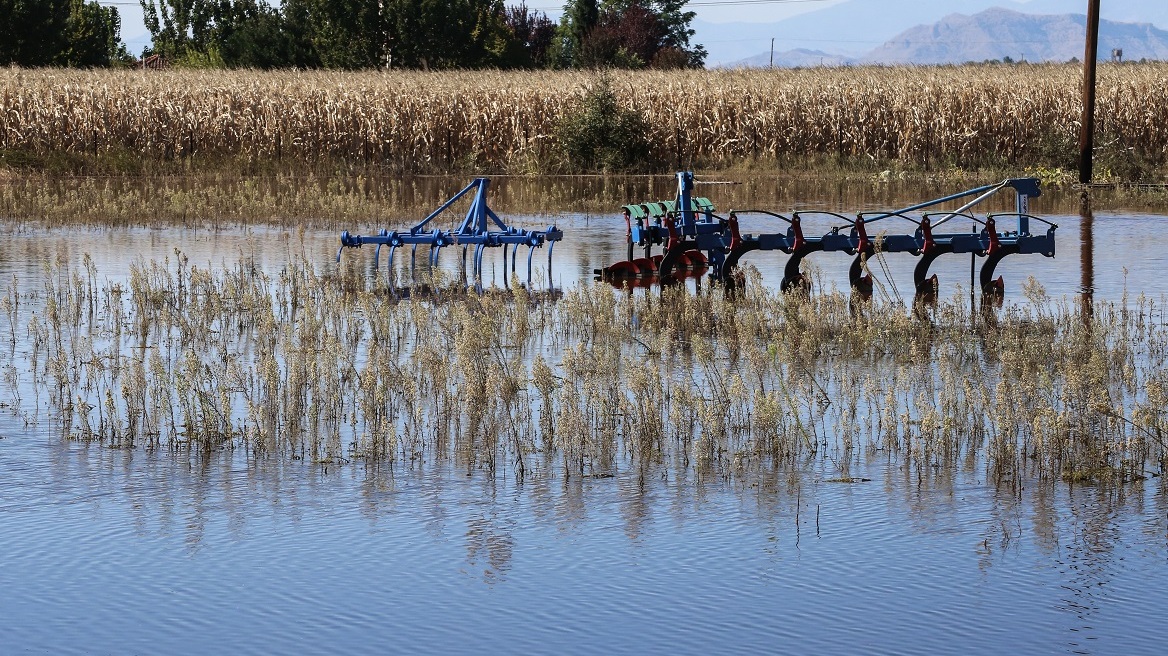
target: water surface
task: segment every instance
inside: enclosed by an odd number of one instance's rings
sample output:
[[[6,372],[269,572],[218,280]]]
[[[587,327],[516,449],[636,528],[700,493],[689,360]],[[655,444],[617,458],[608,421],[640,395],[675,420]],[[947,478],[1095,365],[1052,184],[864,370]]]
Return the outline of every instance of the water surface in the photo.
[[[436,459],[375,467],[358,463],[327,465],[291,459],[250,459],[241,450],[208,454],[113,448],[62,440],[44,397],[26,386],[4,385],[0,427],[0,653],[399,653],[434,652],[686,653],[1160,653],[1168,606],[1168,491],[1157,476],[1116,487],[1046,482],[1019,488],[987,479],[987,465],[976,457],[957,466],[910,470],[893,454],[872,450],[850,469],[856,483],[832,482],[837,470],[821,456],[749,481],[698,477],[692,469],[663,466],[643,478],[632,466],[610,478],[563,477],[556,461],[536,463],[521,482],[506,468],[493,473]],[[17,285],[24,303],[35,304],[48,261],[80,270],[86,253],[103,279],[125,280],[133,260],[175,260],[177,247],[194,265],[214,268],[248,262],[275,274],[293,258],[304,258],[325,271],[335,266],[336,231],[250,227],[219,230],[8,227],[0,244],[0,283]],[[1097,215],[1046,214],[1059,225],[1057,257],[1017,256],[1004,261],[1009,300],[1020,301],[1022,281],[1033,275],[1053,297],[1077,298],[1086,288],[1098,299],[1167,294],[1164,216],[1111,210]],[[556,250],[549,279],[560,288],[591,280],[592,270],[624,257],[624,221],[614,215],[563,214],[517,217],[528,228],[556,222],[569,236]],[[815,255],[821,287],[845,287],[848,257]],[[936,264],[945,295],[968,289],[969,259]],[[890,279],[906,295],[914,258],[889,256]],[[2,363],[17,379],[26,347],[19,329]],[[770,285],[780,278],[784,255],[751,259]],[[371,249],[344,252],[342,266],[360,267],[374,280]],[[486,284],[503,282],[498,260]],[[441,266],[453,274],[456,257],[445,257]],[[393,226],[355,225],[354,232]]]

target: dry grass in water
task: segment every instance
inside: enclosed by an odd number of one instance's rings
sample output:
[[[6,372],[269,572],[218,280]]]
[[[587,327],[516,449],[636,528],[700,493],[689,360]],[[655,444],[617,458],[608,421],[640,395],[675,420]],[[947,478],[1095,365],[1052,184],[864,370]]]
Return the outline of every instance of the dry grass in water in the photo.
[[[983,473],[988,480],[1018,489],[1031,480],[1119,484],[1164,470],[1168,340],[1162,303],[1141,299],[1096,304],[1087,320],[1073,304],[1049,300],[1037,282],[1027,285],[1028,306],[972,315],[961,294],[931,310],[914,312],[892,302],[855,307],[844,295],[782,296],[750,279],[747,293],[733,300],[714,292],[622,295],[602,286],[574,287],[557,302],[534,302],[523,289],[446,297],[448,301],[396,300],[368,288],[356,266],[325,274],[303,260],[270,277],[248,260],[216,272],[190,264],[178,250],[172,260],[135,263],[127,283],[103,283],[87,258],[79,270],[51,262],[33,302],[10,283],[0,304],[13,352],[26,333],[33,390],[47,397],[66,436],[116,447],[181,450],[245,450],[251,457],[305,459],[324,464],[364,463],[393,469],[446,461],[473,470],[529,476],[604,477],[627,471],[743,481],[817,466],[829,480],[850,480],[852,467],[872,458],[888,459],[918,478],[937,468]]]

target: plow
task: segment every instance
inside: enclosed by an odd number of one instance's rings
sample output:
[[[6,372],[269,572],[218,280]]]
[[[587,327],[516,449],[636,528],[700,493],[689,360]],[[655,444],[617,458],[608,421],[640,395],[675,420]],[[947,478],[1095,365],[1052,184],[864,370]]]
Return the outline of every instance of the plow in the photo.
[[[995,272],[1002,259],[1013,254],[1055,256],[1055,223],[1030,214],[1029,201],[1042,193],[1037,178],[1012,178],[896,209],[859,212],[853,215],[817,210],[784,213],[762,209],[732,209],[721,216],[710,199],[693,195],[695,181],[692,172],[677,172],[677,195],[671,199],[623,205],[627,259],[594,271],[595,277],[618,288],[664,287],[707,278],[732,293],[743,285],[742,258],[777,252],[786,256],[780,287],[785,292],[811,293],[812,282],[802,263],[814,253],[842,254],[851,258],[847,279],[854,293],[870,299],[874,283],[868,260],[888,254],[906,254],[916,258],[912,283],[918,299],[935,298],[939,280],[929,269],[940,256],[963,253],[983,260],[976,284],[984,295],[1001,299],[1006,284]],[[338,262],[344,249],[375,245],[374,268],[378,267],[382,247],[389,247],[388,263],[391,273],[397,248],[410,247],[410,270],[415,271],[418,246],[428,247],[428,265],[435,267],[444,248],[461,248],[463,275],[467,273],[467,256],[473,253],[469,271],[477,291],[482,291],[484,253],[490,248],[501,248],[505,274],[510,252],[510,273],[515,276],[520,246],[527,246],[527,286],[531,286],[533,257],[536,249],[546,246],[550,278],[552,250],[565,234],[553,224],[541,230],[529,230],[509,225],[487,206],[488,178],[477,178],[415,225],[399,231],[382,230],[371,237],[342,232]],[[460,224],[450,229],[429,227],[441,215],[469,195],[469,207]],[[996,195],[1013,193],[1014,212],[975,214],[975,209]],[[967,232],[946,230],[947,224],[961,220],[975,227]],[[740,222],[745,218],[764,229],[746,234]],[[808,222],[830,225],[823,234],[811,234]]]
[[[999,296],[1005,291],[1003,278],[993,276],[1001,260],[1010,254],[1037,254],[1054,257],[1056,224],[1029,214],[1029,200],[1041,194],[1037,178],[1013,178],[897,209],[861,212],[853,216],[823,211],[797,211],[787,214],[766,210],[731,210],[721,217],[708,198],[693,196],[694,179],[690,172],[679,172],[677,199],[624,206],[628,259],[594,271],[596,278],[620,287],[679,284],[687,279],[708,276],[732,291],[741,285],[741,258],[756,252],[780,252],[786,255],[781,290],[810,292],[811,280],[802,267],[803,260],[813,252],[840,253],[851,257],[848,280],[854,292],[870,298],[874,284],[866,262],[878,254],[902,253],[917,257],[913,283],[918,298],[929,298],[937,290],[937,276],[928,274],[933,261],[945,254],[968,254],[983,258],[978,283],[984,295]],[[977,216],[973,209],[1001,192],[1014,192],[1014,212]],[[741,232],[740,217],[759,217],[777,229],[756,234]],[[980,228],[971,232],[946,232],[941,227],[957,219],[967,220]],[[805,234],[804,226],[808,219],[834,224],[821,236]],[[941,205],[962,202],[956,209],[940,210]],[[899,232],[894,225],[907,226]]]
[[[477,291],[482,289],[484,253],[490,248],[502,249],[505,269],[507,262],[507,250],[510,246],[510,268],[513,275],[516,271],[519,247],[527,246],[527,282],[530,287],[532,276],[532,261],[535,249],[547,245],[548,265],[550,270],[552,253],[555,243],[563,239],[563,232],[553,225],[543,230],[534,231],[507,225],[487,204],[487,195],[490,182],[488,178],[477,178],[416,224],[401,231],[382,230],[375,236],[354,235],[346,231],[341,233],[341,245],[336,257],[339,263],[344,248],[359,248],[365,245],[375,245],[374,268],[379,266],[381,247],[389,247],[387,267],[392,284],[393,261],[396,249],[410,246],[411,272],[416,272],[417,247],[428,246],[428,263],[431,268],[437,268],[440,254],[444,248],[461,248],[462,266],[461,270],[465,275],[469,248],[474,247],[470,273]],[[468,210],[460,224],[454,229],[431,228],[427,227],[460,200],[469,194],[471,198]]]

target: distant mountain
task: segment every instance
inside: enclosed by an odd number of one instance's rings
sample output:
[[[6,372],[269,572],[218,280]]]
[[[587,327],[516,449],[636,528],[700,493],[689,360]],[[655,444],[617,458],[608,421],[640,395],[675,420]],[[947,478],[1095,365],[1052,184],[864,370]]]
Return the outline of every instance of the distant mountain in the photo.
[[[1084,15],[1032,15],[994,7],[974,15],[951,14],[934,23],[910,28],[865,54],[858,56],[806,49],[785,50],[774,54],[774,66],[782,67],[834,66],[861,63],[894,64],[936,64],[976,62],[1009,58],[1018,61],[1066,61],[1083,56],[1086,19]],[[1124,60],[1133,61],[1141,59],[1168,60],[1168,32],[1147,23],[1129,23],[1101,20],[1099,52],[1100,59],[1109,59],[1113,49],[1122,49]],[[733,67],[766,67],[770,62],[769,51],[724,64]]]
[[[709,52],[707,63],[711,66],[734,64],[766,52],[769,61],[770,42],[773,37],[776,53],[802,49],[832,53],[847,57],[861,58],[899,34],[915,26],[931,24],[957,12],[972,15],[994,7],[1010,9],[1027,14],[1074,14],[1085,12],[1086,0],[1034,0],[1024,1],[990,0],[848,0],[777,22],[738,22],[720,23],[710,20],[716,13],[699,10],[699,19],[694,21],[695,42],[705,45]],[[1168,3],[1163,0],[1123,0],[1102,2],[1102,18],[1107,21],[1151,23],[1168,30]]]
[[[798,49],[773,53],[773,66],[779,68],[813,67],[818,66],[843,66],[857,63],[857,59],[847,56],[827,53],[820,50]],[[772,64],[770,53],[767,52],[723,65],[729,68],[744,68],[767,67]]]
[[[973,13],[994,6],[1020,7],[1024,5],[1002,0],[947,0],[924,2],[917,0],[851,0],[776,22],[743,22],[715,23],[699,19],[694,21],[695,42],[703,44],[709,52],[708,66],[736,65],[742,60],[754,57],[765,51],[769,53],[772,38],[776,52],[797,49],[817,50],[859,58],[904,30],[917,25],[933,22],[955,12]]]
[[[1101,3],[1101,18],[1108,21],[1131,23],[1151,23],[1162,29],[1168,29],[1168,3],[1163,0],[1106,0]],[[1084,14],[1088,6],[1086,0],[1031,0],[1024,3],[995,3],[995,6],[1012,9],[1028,14]],[[966,6],[966,2],[957,2],[953,11],[970,15],[978,10]],[[953,4],[945,1],[939,4]]]
[[[894,37],[862,58],[862,62],[889,64],[942,64],[1010,58],[1027,61],[1065,61],[1083,56],[1086,17],[1082,15],[1030,15],[1010,10],[995,8],[973,15],[952,14],[933,24],[914,27]],[[1168,31],[1161,30],[1148,23],[1124,23],[1101,20],[1099,54],[1101,58],[1109,58],[1113,48],[1122,48],[1125,60],[1154,59],[1168,59]]]

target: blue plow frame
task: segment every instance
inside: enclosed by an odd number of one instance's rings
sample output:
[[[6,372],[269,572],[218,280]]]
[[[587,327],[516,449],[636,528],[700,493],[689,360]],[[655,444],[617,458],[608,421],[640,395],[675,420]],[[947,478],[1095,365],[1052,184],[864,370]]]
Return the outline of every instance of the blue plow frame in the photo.
[[[980,286],[986,294],[1003,292],[1003,280],[992,277],[999,262],[1009,254],[1038,254],[1054,257],[1056,224],[1029,214],[1029,200],[1042,194],[1037,178],[1014,178],[915,204],[898,210],[860,213],[853,218],[833,212],[797,211],[788,216],[765,210],[731,210],[726,218],[718,217],[710,200],[692,197],[693,174],[679,171],[677,200],[623,206],[626,221],[629,260],[596,271],[597,277],[617,285],[642,286],[647,281],[669,284],[707,271],[731,290],[739,284],[738,261],[752,251],[781,251],[790,255],[785,266],[781,289],[809,288],[809,279],[800,269],[803,258],[814,252],[841,252],[854,256],[848,277],[853,288],[864,295],[871,295],[871,276],[865,272],[867,259],[877,253],[909,253],[920,258],[914,270],[914,283],[918,294],[927,295],[936,291],[937,279],[927,273],[932,261],[946,253],[967,253],[987,258],[980,271]],[[973,208],[1006,188],[1015,191],[1015,212],[994,214],[979,218],[970,213]],[[749,214],[763,215],[786,223],[786,230],[773,233],[741,234],[738,217]],[[914,224],[911,232],[870,235],[868,227],[894,218]],[[826,218],[840,223],[821,236],[804,236],[802,226],[806,218]],[[936,232],[937,228],[954,219],[968,219],[981,228],[972,232]],[[908,214],[973,197],[955,210],[924,212],[916,217]],[[665,244],[664,253],[653,258],[652,246]],[[636,245],[644,248],[644,258],[633,258]],[[1012,229],[999,231],[1000,223],[1013,222]],[[1031,231],[1032,222],[1044,225],[1036,234]]]
[[[383,231],[374,236],[353,235],[347,231],[341,233],[341,247],[336,255],[339,263],[343,248],[358,248],[365,245],[376,245],[374,268],[379,265],[381,246],[389,246],[388,267],[392,273],[394,254],[399,247],[411,245],[411,271],[415,270],[417,246],[422,245],[429,246],[429,265],[436,268],[442,248],[461,245],[464,271],[468,249],[473,245],[472,275],[477,289],[482,290],[483,256],[487,248],[503,247],[504,251],[504,267],[506,268],[506,248],[511,245],[511,274],[516,270],[517,253],[520,246],[530,247],[527,258],[527,283],[530,288],[532,276],[532,258],[535,249],[547,244],[549,273],[554,244],[563,239],[563,232],[553,225],[539,231],[532,231],[506,225],[488,205],[486,197],[490,182],[489,178],[477,178],[407,231]],[[427,225],[446,211],[456,202],[473,191],[473,196],[465,217],[454,230],[428,229]]]

